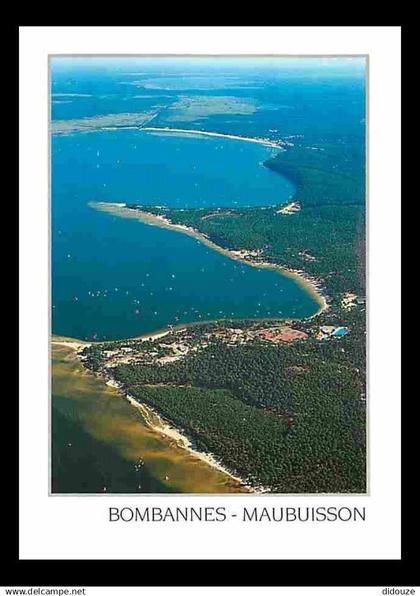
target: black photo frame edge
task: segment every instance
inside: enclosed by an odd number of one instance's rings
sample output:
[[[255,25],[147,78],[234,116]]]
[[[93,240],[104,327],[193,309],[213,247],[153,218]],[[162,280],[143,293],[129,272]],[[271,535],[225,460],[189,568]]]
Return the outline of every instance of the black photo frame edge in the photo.
[[[408,368],[406,357],[408,352],[403,341],[402,354],[402,406],[402,531],[401,535],[402,547],[401,560],[151,560],[19,560],[19,501],[18,376],[19,318],[18,314],[19,218],[18,196],[19,188],[19,163],[18,159],[19,133],[19,27],[43,24],[22,22],[11,25],[9,49],[13,48],[14,59],[9,62],[10,78],[14,83],[16,100],[11,106],[17,126],[13,127],[13,119],[8,120],[12,127],[10,139],[14,139],[13,150],[15,161],[14,181],[16,189],[16,200],[10,202],[8,219],[16,222],[16,233],[8,249],[9,279],[16,281],[16,300],[9,303],[8,311],[15,307],[17,327],[11,329],[8,337],[16,339],[9,353],[15,356],[16,388],[5,393],[6,420],[13,420],[13,424],[7,424],[5,444],[8,448],[4,460],[3,481],[7,481],[7,489],[3,485],[2,502],[4,564],[0,582],[2,585],[97,586],[137,586],[140,579],[142,586],[375,586],[383,585],[388,586],[417,585],[419,578],[414,549],[417,516],[415,503],[409,504],[415,494],[414,427],[415,421],[405,379]],[[407,39],[407,26],[400,23],[384,23],[402,28],[402,101],[407,99]],[[403,141],[402,160],[402,193],[407,188],[406,179],[408,168],[405,160],[407,153]],[[140,26],[166,26],[185,25],[185,22],[164,23],[148,21],[134,24]],[[408,251],[403,242],[402,274],[406,281],[408,268]],[[402,128],[402,141],[407,140],[407,120],[403,109]],[[403,231],[407,229],[407,203],[402,201]],[[278,26],[306,25],[300,23],[271,23]],[[250,23],[222,23],[237,26]],[[207,26],[216,26],[220,23],[203,23]],[[378,22],[361,25],[379,26]],[[106,25],[127,25],[113,22]],[[154,582],[151,578],[159,578],[159,583]],[[210,574],[210,567],[218,572]],[[322,22],[309,25],[326,25]],[[148,570],[142,575],[142,567]],[[402,298],[407,298],[403,289]],[[403,332],[403,340],[408,338]],[[9,323],[14,319],[7,317]]]

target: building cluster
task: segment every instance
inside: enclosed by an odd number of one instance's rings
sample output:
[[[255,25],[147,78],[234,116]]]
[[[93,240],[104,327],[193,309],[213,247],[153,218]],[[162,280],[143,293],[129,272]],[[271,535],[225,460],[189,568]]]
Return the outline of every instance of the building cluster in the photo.
[[[158,337],[147,339],[134,339],[119,346],[117,342],[108,347],[105,345],[102,353],[105,368],[109,368],[117,365],[133,363],[154,364],[165,364],[177,361],[192,353],[206,348],[216,342],[221,342],[230,346],[234,346],[256,341],[268,342],[275,344],[288,343],[308,339],[308,333],[284,324],[278,324],[266,328],[254,327],[245,328],[223,327],[216,327],[207,331],[199,331],[193,328],[172,329],[165,334]]]
[[[277,213],[284,215],[291,215],[301,210],[301,206],[299,202],[295,201],[292,202],[287,204],[282,207],[278,210],[277,209]]]
[[[341,300],[341,307],[345,310],[350,310],[357,306],[365,306],[366,302],[365,297],[359,296],[357,294],[350,292],[346,292],[348,293],[344,294]]]

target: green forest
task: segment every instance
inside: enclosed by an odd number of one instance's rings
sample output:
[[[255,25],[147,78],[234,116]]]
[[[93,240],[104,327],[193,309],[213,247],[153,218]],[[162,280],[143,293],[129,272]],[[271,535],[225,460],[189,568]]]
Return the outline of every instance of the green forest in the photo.
[[[364,154],[351,152],[343,145],[336,146],[329,144],[310,151],[306,148],[294,147],[280,153],[274,158],[265,162],[265,166],[286,176],[297,185],[293,200],[301,204],[301,210],[291,215],[278,214],[279,206],[222,210],[200,209],[178,209],[132,205],[127,207],[165,216],[171,223],[189,226],[205,234],[213,241],[224,248],[253,250],[262,249],[265,260],[292,268],[303,269],[309,274],[319,278],[324,282],[327,292],[332,297],[351,290],[363,295],[365,291],[364,268],[365,206]],[[309,253],[315,260],[306,260],[303,253]]]
[[[162,366],[122,365],[116,368],[114,376],[134,396],[154,407],[193,438],[199,449],[216,454],[224,464],[254,485],[262,485],[279,492],[360,492],[364,490],[364,407],[360,397],[363,390],[363,377],[355,370],[350,359],[339,358],[346,339],[335,342],[320,342],[310,340],[289,346],[256,344],[232,347],[216,343],[205,350],[184,360]]]
[[[270,344],[258,341],[232,346],[220,340],[175,362],[160,365],[143,363],[122,364],[112,368],[112,376],[121,383],[125,391],[159,411],[162,416],[183,430],[200,450],[211,452],[226,466],[253,486],[276,492],[299,493],[357,493],[366,491],[366,428],[365,386],[366,368],[365,273],[365,204],[364,155],[347,144],[323,144],[313,151],[300,147],[293,147],[266,162],[265,166],[286,176],[296,184],[295,200],[302,209],[290,215],[280,214],[278,206],[222,210],[157,208],[134,205],[129,207],[165,216],[171,222],[190,226],[203,233],[220,246],[231,249],[262,250],[263,260],[302,270],[320,280],[330,307],[315,319],[296,322],[293,327],[307,331],[309,339],[288,344]],[[321,341],[315,337],[320,325],[341,325],[352,331],[344,338]],[[85,350],[88,366],[93,370],[102,370],[104,343]],[[360,305],[348,310],[341,306],[343,295],[351,291],[363,300]],[[200,335],[200,326],[194,326],[191,333]]]

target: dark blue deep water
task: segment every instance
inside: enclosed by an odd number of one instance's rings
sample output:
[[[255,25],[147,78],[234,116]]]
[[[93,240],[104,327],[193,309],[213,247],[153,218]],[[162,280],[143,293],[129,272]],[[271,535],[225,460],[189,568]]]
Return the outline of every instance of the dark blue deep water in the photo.
[[[90,208],[89,201],[99,201],[192,207],[223,207],[271,205],[287,202],[295,191],[292,183],[261,165],[277,150],[243,141],[120,129],[52,135],[52,279],[53,333],[80,338],[113,339],[134,336],[164,328],[168,325],[222,318],[275,317],[307,317],[319,308],[313,298],[291,279],[272,271],[259,270],[232,260],[180,233],[113,216]],[[56,60],[52,69],[52,120],[69,120],[108,114],[154,112],[153,126],[197,129],[253,136],[306,134],[311,143],[332,134],[356,137],[364,134],[363,109],[363,82],[358,72],[352,77],[333,74],[315,78],[309,75],[306,67],[299,77],[283,68],[278,71],[273,67],[257,72],[253,67],[214,72],[213,67],[193,69],[191,65],[133,61],[83,64]],[[171,111],[171,105],[196,97],[199,109],[203,98],[212,98],[209,110]],[[238,103],[237,113],[221,113],[216,101],[220,98],[234,98]]]

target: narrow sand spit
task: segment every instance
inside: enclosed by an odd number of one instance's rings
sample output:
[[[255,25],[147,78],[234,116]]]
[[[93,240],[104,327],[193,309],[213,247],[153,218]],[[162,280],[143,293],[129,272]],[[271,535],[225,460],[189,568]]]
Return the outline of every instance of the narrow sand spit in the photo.
[[[288,144],[283,141],[274,141],[265,138],[247,137],[244,136],[227,134],[208,131],[186,129],[163,127],[154,127],[142,126],[141,130],[152,132],[167,133],[169,134],[198,135],[210,137],[225,138],[247,142],[250,142],[259,144],[273,148],[276,148],[281,150],[283,145]]]
[[[236,250],[229,250],[218,245],[211,240],[204,234],[192,228],[179,224],[175,224],[163,216],[152,214],[148,212],[129,208],[123,203],[114,203],[90,202],[89,205],[93,208],[103,211],[115,216],[136,219],[144,223],[180,232],[193,237],[210,248],[234,260],[239,261],[249,266],[262,269],[269,269],[274,270],[283,275],[291,277],[317,301],[319,308],[315,314],[307,318],[312,318],[319,315],[329,307],[325,296],[320,292],[318,280],[312,278],[303,271],[293,270],[274,263],[259,261],[253,259],[251,252]]]

